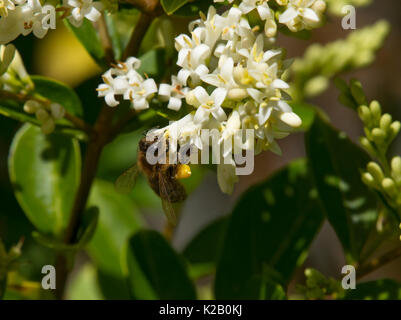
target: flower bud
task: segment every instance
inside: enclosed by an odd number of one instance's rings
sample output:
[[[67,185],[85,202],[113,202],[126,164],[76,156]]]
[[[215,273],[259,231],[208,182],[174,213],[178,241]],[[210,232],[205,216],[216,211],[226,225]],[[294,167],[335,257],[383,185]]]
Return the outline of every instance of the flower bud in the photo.
[[[41,127],[41,130],[43,134],[49,134],[53,132],[55,128],[55,123],[53,119],[49,117],[46,122],[45,121]]]
[[[370,173],[366,172],[362,174],[362,181],[368,186],[372,188],[377,188],[377,186],[373,177]]]
[[[60,119],[64,117],[65,111],[65,110],[60,104],[56,103],[52,103],[50,106],[51,114],[54,119]]]
[[[265,24],[265,31],[266,37],[271,38],[275,36],[277,32],[277,25],[273,19],[268,19]]]
[[[41,106],[40,103],[34,100],[28,100],[24,105],[23,109],[24,109],[25,112],[32,114],[36,112]]]
[[[372,176],[376,182],[377,183],[381,184],[382,180],[384,179],[384,175],[382,170],[380,166],[377,163],[373,162],[369,162],[367,166],[367,169],[368,171]]]
[[[187,105],[188,104],[192,106],[196,106],[195,107],[199,104],[195,96],[193,91],[189,91],[191,92],[188,92],[185,98],[186,98]]]
[[[373,140],[376,144],[377,145],[383,144],[386,138],[386,134],[383,130],[378,128],[374,128],[372,131],[372,136]]]
[[[365,125],[369,126],[372,120],[372,116],[370,110],[367,106],[363,105],[358,108],[358,112],[359,116],[364,123]]]
[[[381,186],[382,184],[383,189],[390,197],[395,198],[397,197],[398,193],[397,187],[396,186],[394,182],[391,178],[383,178]]]
[[[390,126],[390,135],[389,135],[391,140],[395,138],[398,134],[400,131],[401,127],[401,123],[398,121],[393,122]]]
[[[356,80],[351,80],[351,85],[350,87],[351,93],[356,102],[360,105],[367,103],[367,100],[364,92],[362,88],[362,86],[360,82]]]
[[[294,128],[297,128],[301,126],[302,125],[302,121],[298,115],[293,112],[285,112],[280,115],[280,120],[282,121],[288,125]]]
[[[37,110],[35,114],[37,119],[41,122],[43,123],[47,121],[50,117],[49,113],[43,108],[41,108]]]
[[[381,116],[381,107],[378,101],[372,101],[370,105],[370,109],[372,114],[373,119],[377,124],[380,120]]]
[[[401,158],[400,156],[396,156],[391,160],[391,164],[392,176],[398,185],[401,181]]]
[[[380,128],[386,132],[389,128],[392,122],[392,118],[390,114],[387,113],[383,115],[380,120]]]
[[[227,99],[238,101],[242,100],[248,96],[247,92],[245,89],[235,88],[236,89],[231,89],[228,93],[227,97],[229,98]]]
[[[371,155],[376,155],[376,151],[375,149],[370,142],[366,137],[361,137],[360,139],[360,143],[364,149],[368,151]]]
[[[313,10],[319,15],[323,13],[326,9],[326,5],[325,1],[321,0],[318,0],[313,4],[312,9]]]

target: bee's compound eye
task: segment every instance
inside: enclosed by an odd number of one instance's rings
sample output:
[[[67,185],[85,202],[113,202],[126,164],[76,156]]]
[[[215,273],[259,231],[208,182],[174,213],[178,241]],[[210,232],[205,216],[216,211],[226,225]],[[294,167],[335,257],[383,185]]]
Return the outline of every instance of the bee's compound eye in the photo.
[[[191,175],[191,170],[189,165],[183,164],[179,164],[177,170],[175,177],[177,179],[185,179],[190,177]]]

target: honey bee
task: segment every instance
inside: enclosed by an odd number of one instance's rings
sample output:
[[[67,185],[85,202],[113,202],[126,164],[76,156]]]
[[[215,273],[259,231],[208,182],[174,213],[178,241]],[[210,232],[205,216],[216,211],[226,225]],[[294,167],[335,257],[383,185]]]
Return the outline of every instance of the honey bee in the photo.
[[[187,178],[191,175],[190,166],[183,164],[149,164],[146,158],[146,154],[149,147],[155,143],[158,143],[157,139],[150,141],[143,137],[139,142],[138,151],[137,162],[117,179],[115,184],[117,192],[128,193],[133,189],[138,171],[141,171],[146,177],[151,188],[161,199],[163,209],[170,224],[175,226],[176,222],[176,215],[172,204],[183,202],[187,196],[184,186],[177,180]],[[168,143],[165,151],[168,153]],[[167,161],[168,163],[168,156],[166,156]]]

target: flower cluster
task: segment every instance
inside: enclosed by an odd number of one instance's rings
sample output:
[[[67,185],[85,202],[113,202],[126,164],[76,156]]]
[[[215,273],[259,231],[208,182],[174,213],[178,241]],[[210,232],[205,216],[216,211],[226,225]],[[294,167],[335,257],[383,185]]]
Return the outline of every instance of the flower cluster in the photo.
[[[179,145],[192,145],[201,150],[209,145],[209,137],[202,137],[201,131],[206,129],[219,131],[218,143],[221,147],[220,158],[218,166],[218,182],[223,192],[229,193],[233,192],[233,185],[237,181],[235,155],[251,150],[257,154],[267,149],[277,153],[281,152],[276,140],[285,137],[295,128],[301,126],[301,120],[292,110],[287,102],[290,98],[286,91],[290,86],[283,80],[283,74],[290,64],[285,58],[284,50],[274,46],[277,29],[275,14],[266,1],[254,0],[244,0],[219,15],[212,5],[206,16],[201,13],[201,18],[189,24],[190,35],[182,34],[175,39],[175,47],[178,53],[178,73],[172,76],[170,84],[161,84],[158,91],[160,101],[166,102],[169,109],[179,111],[184,102],[192,111],[181,119],[172,123],[167,127],[156,130],[154,134],[163,135]],[[126,62],[112,68],[103,75],[104,83],[98,87],[99,96],[104,96],[107,104],[115,107],[119,102],[115,100],[115,95],[123,95],[124,99],[130,99],[135,110],[149,108],[148,100],[156,90],[156,85],[152,79],[144,81],[135,70],[140,62],[135,58],[131,58]],[[316,26],[325,7],[325,2],[320,0],[298,1],[275,1],[281,9],[278,19],[293,31]],[[237,132],[248,129],[254,132],[251,138],[238,137]],[[259,20],[255,23],[248,15],[258,13]],[[228,150],[225,145],[232,145]]]
[[[56,28],[56,9],[54,5],[50,3],[43,4],[38,0],[1,0],[0,5],[0,44],[6,44],[15,39],[21,34],[25,36],[32,33],[39,38],[43,38],[47,33],[50,28]],[[65,13],[61,17],[68,17],[69,21],[75,26],[81,26],[84,17],[91,21],[97,21],[100,17],[103,6],[100,2],[92,2],[92,0],[64,0],[64,5],[57,10]]]
[[[99,85],[97,89],[99,97],[104,97],[107,104],[112,107],[116,106],[120,103],[116,99],[115,95],[120,95],[124,98],[122,99],[131,101],[133,109],[142,110],[149,108],[149,101],[154,95],[158,91],[157,86],[154,80],[149,78],[145,80],[137,71],[141,63],[137,58],[131,57],[125,62],[121,62],[114,66],[101,76],[104,82],[105,83]]]
[[[234,141],[235,148],[231,148],[229,152],[253,149],[257,153],[263,150],[270,150],[279,153],[280,149],[275,139],[286,137],[292,129],[301,125],[301,120],[291,109],[286,101],[289,97],[284,90],[290,87],[281,77],[288,64],[284,59],[283,50],[273,47],[274,39],[265,36],[275,34],[275,29],[273,15],[264,2],[256,8],[268,26],[261,32],[251,26],[246,16],[252,10],[250,2],[244,1],[238,8],[233,7],[221,15],[217,14],[215,7],[210,7],[207,16],[190,24],[190,35],[181,35],[176,38],[176,48],[178,52],[177,64],[181,68],[171,85],[161,85],[159,93],[165,100],[169,99],[168,107],[175,110],[180,108],[182,99],[193,108],[192,112],[182,119],[160,130],[176,141],[179,145],[192,144],[201,149],[209,142],[202,140],[200,133],[202,129],[217,129],[220,133],[219,142],[223,147],[226,141]],[[223,192],[232,193],[233,185],[237,180],[235,173],[236,164],[232,156],[227,160],[227,149],[220,154],[223,159],[218,166],[218,182]],[[242,129],[251,129],[255,131],[255,141],[248,141],[234,138],[235,132]]]
[[[322,15],[326,8],[326,3],[321,0],[287,0],[283,1],[281,0],[276,2],[282,3],[286,3],[286,9],[279,17],[279,22],[286,25],[291,31],[296,32],[305,29],[309,30],[318,27],[321,22]]]
[[[374,157],[380,161],[384,169],[384,171],[378,163],[372,161],[367,164],[367,170],[363,173],[362,178],[363,182],[370,187],[382,193],[384,197],[391,207],[401,210],[401,157],[397,156],[392,159],[389,166],[386,155],[391,143],[397,136],[401,129],[401,123],[398,121],[393,121],[391,115],[387,113],[382,114],[381,105],[376,101],[372,101],[369,106],[363,105],[358,108],[359,115],[364,124],[364,130],[367,137],[361,137],[360,141],[362,146]]]

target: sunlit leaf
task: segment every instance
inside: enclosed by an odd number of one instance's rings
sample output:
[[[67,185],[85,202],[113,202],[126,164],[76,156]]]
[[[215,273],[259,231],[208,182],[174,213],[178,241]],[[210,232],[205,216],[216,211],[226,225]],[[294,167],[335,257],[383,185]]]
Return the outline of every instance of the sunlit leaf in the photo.
[[[352,142],[343,132],[339,132],[319,117],[316,117],[313,125],[306,136],[306,146],[311,168],[321,201],[328,219],[335,230],[351,262],[358,261],[364,245],[372,229],[375,225],[377,214],[376,210],[377,204],[375,195],[362,183],[360,173],[370,160],[367,154]]]
[[[249,189],[242,197],[235,207],[229,222],[224,241],[223,249],[217,268],[215,287],[216,299],[272,299],[277,295],[276,286],[271,283],[284,287],[288,284],[296,267],[301,265],[307,256],[309,246],[319,230],[323,220],[323,215],[317,197],[316,191],[310,178],[306,163],[303,159],[292,163],[266,181]]]
[[[131,237],[128,244],[126,256],[127,258],[127,268],[131,292],[134,297],[138,299],[160,299],[164,300],[181,299],[196,299],[196,294],[195,289],[180,258],[169,245],[165,239],[158,233],[154,231],[140,231]]]
[[[78,143],[74,140],[61,134],[43,135],[38,127],[26,123],[18,132],[14,138],[10,151],[9,162],[9,171],[11,180],[17,200],[32,224],[42,233],[59,237],[68,223],[75,195],[79,181],[81,166],[80,151]]]

